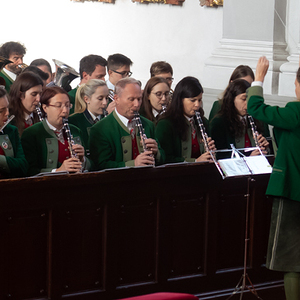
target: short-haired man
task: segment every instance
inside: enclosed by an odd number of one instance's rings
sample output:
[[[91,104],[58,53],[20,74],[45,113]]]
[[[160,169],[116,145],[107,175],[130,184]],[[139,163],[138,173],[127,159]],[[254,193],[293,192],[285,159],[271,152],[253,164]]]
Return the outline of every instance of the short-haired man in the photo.
[[[140,116],[146,137],[145,144],[146,151],[143,149],[139,132],[134,119],[136,111],[138,113],[142,100],[142,93],[139,81],[132,78],[125,78],[118,81],[115,88],[116,93],[114,97],[116,105],[115,109],[112,113],[92,127],[90,131],[90,149],[91,157],[97,169],[115,168],[129,166],[143,166],[163,163],[164,159],[164,153],[155,139],[154,127],[153,123],[145,118]]]
[[[110,92],[109,97],[109,104],[107,108],[108,113],[110,113],[114,110],[115,106],[115,102],[112,102],[112,98],[114,97],[115,87],[116,83],[123,78],[129,77],[133,74],[130,70],[130,68],[133,63],[129,58],[122,54],[117,53],[117,54],[110,55],[107,60],[107,70],[109,78],[106,82]]]
[[[170,88],[174,79],[173,76],[173,71],[172,66],[168,63],[164,61],[157,61],[152,64],[150,68],[150,73],[151,77],[155,77],[157,76],[165,78],[168,82],[170,86]]]
[[[104,81],[105,80],[106,72],[107,60],[102,57],[98,55],[90,55],[83,57],[80,61],[80,65],[79,70],[80,76],[81,82],[80,80],[79,86],[82,84],[86,83],[89,79],[100,79]],[[75,102],[75,98],[78,87],[77,85],[77,87],[68,92],[73,107],[70,111],[70,115],[74,112]]]
[[[6,64],[5,66],[0,73],[0,77],[4,78],[6,84],[5,88],[8,92],[10,91],[10,87],[15,80],[17,76],[21,73],[22,69],[22,68],[19,66],[23,64],[23,58],[26,53],[26,49],[23,45],[18,42],[7,42],[2,45],[0,49],[0,56],[1,56],[11,61],[13,63]]]

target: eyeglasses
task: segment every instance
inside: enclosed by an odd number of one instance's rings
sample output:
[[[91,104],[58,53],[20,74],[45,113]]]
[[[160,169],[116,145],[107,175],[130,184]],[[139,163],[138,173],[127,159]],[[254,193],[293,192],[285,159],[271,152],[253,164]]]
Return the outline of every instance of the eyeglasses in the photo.
[[[121,75],[123,78],[126,77],[131,77],[132,73],[131,71],[127,71],[119,72],[114,70],[110,70],[116,73]]]
[[[164,92],[166,93],[160,92],[155,92],[157,93],[153,93],[151,94],[155,94],[158,99],[162,99],[164,95],[166,98],[170,95],[170,92]]]
[[[65,105],[61,103],[58,103],[54,104],[49,104],[46,106],[51,106],[57,108],[57,109],[61,109],[62,110],[65,106],[67,110],[71,109],[73,106],[73,104],[69,103],[65,104]]]

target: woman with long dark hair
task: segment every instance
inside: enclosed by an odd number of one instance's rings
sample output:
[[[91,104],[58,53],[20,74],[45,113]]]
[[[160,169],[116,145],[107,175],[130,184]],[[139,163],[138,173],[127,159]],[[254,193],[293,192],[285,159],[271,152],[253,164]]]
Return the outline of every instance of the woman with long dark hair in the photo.
[[[37,75],[31,72],[24,72],[17,77],[15,81],[10,88],[9,97],[9,111],[11,115],[16,115],[12,123],[18,128],[19,134],[21,136],[25,128],[26,128],[40,121],[36,112],[36,108],[40,103],[40,96],[42,92],[43,82],[41,78]]]
[[[249,120],[247,113],[246,91],[250,86],[248,81],[242,79],[238,79],[231,82],[225,91],[222,101],[221,111],[213,118],[210,125],[211,135],[215,142],[217,149],[231,149],[231,144],[238,148],[256,147]],[[263,124],[255,119],[256,126],[259,133],[258,138],[258,142],[262,151],[266,154],[266,150],[269,144],[266,139],[262,136],[263,128]],[[219,153],[218,158],[230,157],[231,153],[225,153]],[[257,149],[252,151],[250,155],[257,155],[261,152]]]
[[[165,115],[157,124],[156,131],[156,136],[160,143],[166,154],[166,163],[182,162],[185,161],[192,162],[207,161],[211,159],[210,153],[204,147],[204,145],[197,121],[195,117],[196,112],[200,111],[200,115],[206,127],[206,131],[208,131],[208,123],[204,116],[204,112],[202,108],[202,101],[203,89],[199,81],[194,77],[185,77],[176,85],[172,99],[172,100]],[[214,143],[209,137],[208,140],[210,150],[215,150]]]
[[[254,74],[252,69],[247,65],[238,65],[240,66],[236,67],[230,77],[229,82],[227,86],[233,81],[239,79],[243,79],[247,81],[251,84],[254,80]],[[224,95],[225,90],[223,93],[223,95],[220,99],[216,100],[213,104],[209,115],[209,121],[211,121],[216,114],[220,111],[222,104],[222,99]],[[225,91],[227,89],[226,87]]]

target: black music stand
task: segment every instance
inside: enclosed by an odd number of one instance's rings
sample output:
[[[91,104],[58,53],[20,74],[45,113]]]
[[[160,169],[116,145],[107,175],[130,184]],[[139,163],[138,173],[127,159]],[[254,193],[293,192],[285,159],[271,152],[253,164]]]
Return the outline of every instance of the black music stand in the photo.
[[[223,172],[225,177],[248,176],[247,181],[247,194],[245,195],[246,199],[246,209],[245,232],[244,267],[242,275],[234,290],[230,296],[226,300],[230,299],[234,296],[240,294],[240,300],[242,299],[245,291],[246,290],[250,291],[257,299],[263,300],[257,293],[247,273],[247,258],[248,252],[249,232],[249,215],[250,193],[250,183],[256,180],[252,178],[252,175],[257,174],[263,174],[272,172],[272,168],[264,155],[255,156],[251,157],[247,157],[238,150],[246,150],[245,148],[241,149],[236,149],[233,144],[231,146],[232,150],[225,150],[228,151],[232,151],[232,158],[230,159],[219,160],[218,163]],[[236,166],[232,168],[230,162]],[[254,147],[253,146],[253,150],[258,148]]]

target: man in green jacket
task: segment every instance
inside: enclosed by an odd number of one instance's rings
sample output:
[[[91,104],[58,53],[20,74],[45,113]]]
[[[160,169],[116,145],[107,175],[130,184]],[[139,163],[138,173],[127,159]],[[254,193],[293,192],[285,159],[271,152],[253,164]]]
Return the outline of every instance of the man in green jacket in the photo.
[[[117,82],[116,87],[116,92],[115,96],[116,108],[111,114],[93,126],[90,131],[90,151],[91,157],[97,169],[117,168],[122,167],[154,165],[155,163],[159,164],[164,162],[164,154],[158,143],[155,139],[154,126],[152,122],[140,116],[145,135],[142,139],[144,143],[142,147],[141,137],[134,118],[140,107],[142,99],[142,93],[139,81],[132,78],[124,78]]]
[[[26,48],[21,44],[17,42],[8,42],[4,44],[3,44],[0,49],[0,56],[1,56],[13,62],[6,65],[5,66],[0,73],[0,75],[5,81],[5,88],[8,93],[9,93],[10,89],[10,87],[15,80],[17,76],[21,73],[22,69],[21,65],[23,64],[23,58],[26,53]]]

